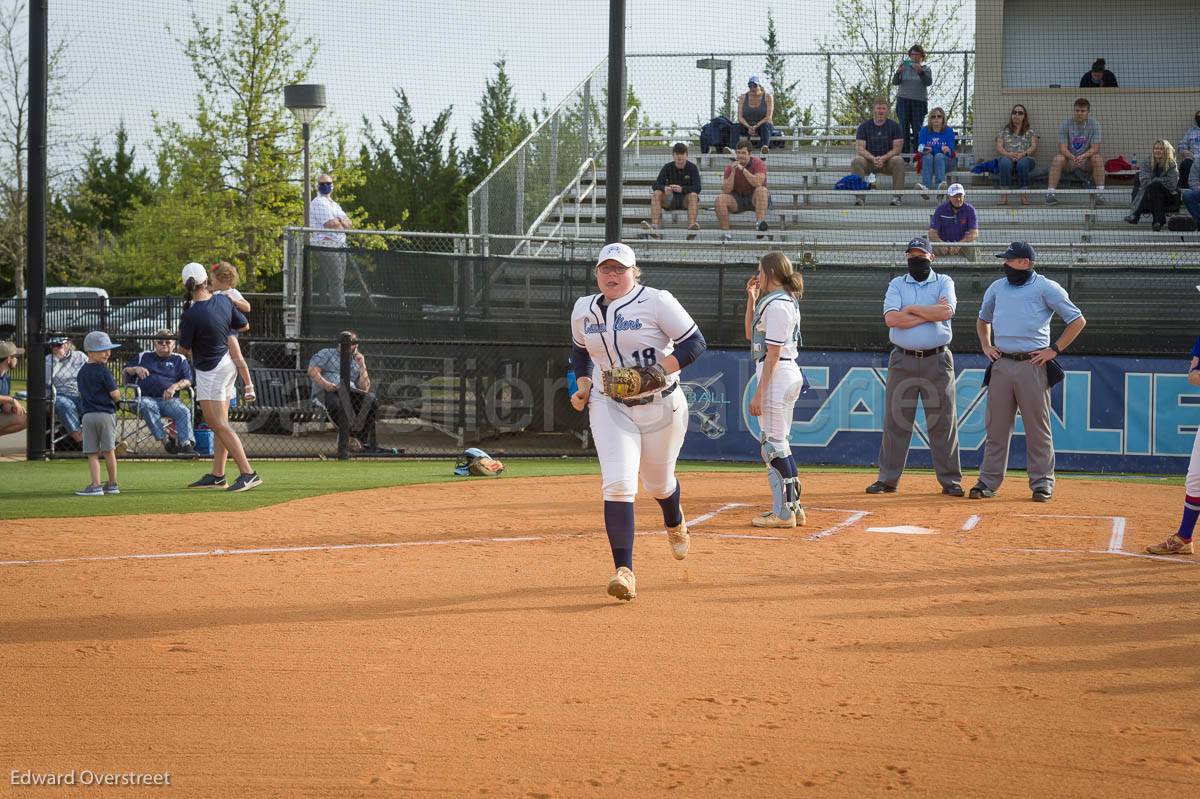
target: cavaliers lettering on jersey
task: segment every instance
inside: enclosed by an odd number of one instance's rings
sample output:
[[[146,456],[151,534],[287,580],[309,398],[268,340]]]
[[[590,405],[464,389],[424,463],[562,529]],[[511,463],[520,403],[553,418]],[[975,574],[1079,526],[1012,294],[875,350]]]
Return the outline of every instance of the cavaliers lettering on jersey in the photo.
[[[593,387],[599,394],[602,384],[600,373],[607,369],[624,366],[646,366],[658,363],[674,352],[675,345],[693,335],[698,328],[688,313],[668,291],[638,285],[625,296],[602,305],[603,295],[598,293],[580,298],[573,308],[571,322],[574,343],[587,350],[593,363]],[[668,375],[668,386],[678,381],[677,374]]]

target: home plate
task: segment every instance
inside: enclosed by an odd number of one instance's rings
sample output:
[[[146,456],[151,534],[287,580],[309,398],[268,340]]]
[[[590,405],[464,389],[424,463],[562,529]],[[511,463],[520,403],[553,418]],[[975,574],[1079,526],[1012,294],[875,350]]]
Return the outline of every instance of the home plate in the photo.
[[[898,526],[882,527],[871,527],[867,529],[868,532],[898,534],[905,535],[925,535],[932,534],[937,531],[919,526],[905,525]]]

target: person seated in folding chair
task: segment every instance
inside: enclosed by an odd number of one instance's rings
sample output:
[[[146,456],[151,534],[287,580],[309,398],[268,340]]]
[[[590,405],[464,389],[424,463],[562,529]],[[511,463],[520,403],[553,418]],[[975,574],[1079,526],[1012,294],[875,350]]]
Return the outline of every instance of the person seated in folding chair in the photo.
[[[376,428],[376,395],[370,392],[371,384],[363,354],[359,351],[357,335],[351,331],[345,331],[341,335],[349,334],[351,341],[351,356],[349,390],[348,394],[351,407],[348,409],[351,429],[350,450],[357,451],[377,451]],[[312,383],[312,401],[314,405],[324,407],[335,421],[341,408],[340,382],[340,355],[337,347],[320,349],[310,360],[307,371]]]
[[[77,447],[82,443],[81,419],[83,412],[83,403],[77,380],[79,371],[87,362],[87,356],[74,348],[72,340],[64,335],[54,334],[47,341],[49,353],[45,356],[47,397],[53,399],[53,422],[49,431],[54,438],[55,443],[69,438]]]
[[[136,385],[140,392],[137,403],[138,414],[146,423],[151,432],[169,454],[195,455],[191,408],[180,399],[178,392],[192,385],[192,371],[187,359],[175,351],[174,333],[161,328],[155,334],[154,348],[140,353],[128,362],[122,373],[126,383]],[[169,418],[174,424],[174,437],[169,434],[162,421],[163,417]]]

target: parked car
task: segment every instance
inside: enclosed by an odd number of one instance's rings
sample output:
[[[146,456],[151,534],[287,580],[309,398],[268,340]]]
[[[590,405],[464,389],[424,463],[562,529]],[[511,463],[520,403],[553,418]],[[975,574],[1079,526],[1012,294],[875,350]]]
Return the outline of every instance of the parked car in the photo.
[[[97,321],[105,319],[110,311],[109,296],[105,289],[91,287],[47,287],[46,292],[46,306],[43,327],[46,331],[69,330],[77,317],[86,312],[94,313]],[[24,313],[24,302],[15,296],[0,304],[0,338],[11,338],[16,329],[18,312]]]

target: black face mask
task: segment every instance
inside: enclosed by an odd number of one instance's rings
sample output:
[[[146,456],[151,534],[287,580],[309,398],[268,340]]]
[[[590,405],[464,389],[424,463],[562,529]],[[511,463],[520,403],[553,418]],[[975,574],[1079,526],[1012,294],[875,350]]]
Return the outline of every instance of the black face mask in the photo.
[[[1010,284],[1017,286],[1022,285],[1028,281],[1032,274],[1032,269],[1020,270],[1005,264],[1004,269],[1006,277]]]
[[[1200,126],[1200,114],[1197,114],[1195,118],[1195,122],[1197,126]]]
[[[917,282],[922,282],[928,278],[931,270],[931,262],[929,258],[921,257],[908,257],[907,264],[909,273]]]

